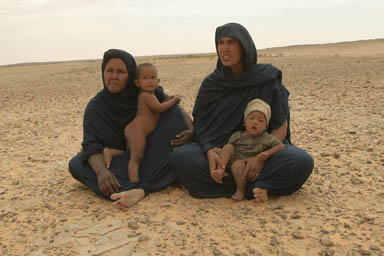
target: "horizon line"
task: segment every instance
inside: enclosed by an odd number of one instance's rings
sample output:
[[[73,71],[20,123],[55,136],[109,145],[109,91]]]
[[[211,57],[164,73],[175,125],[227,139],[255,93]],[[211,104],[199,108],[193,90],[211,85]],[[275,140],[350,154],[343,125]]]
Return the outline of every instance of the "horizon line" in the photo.
[[[384,40],[384,38],[376,38],[372,39],[363,39],[351,41],[342,41],[327,43],[319,43],[303,44],[291,45],[271,47],[265,48],[257,49],[257,52],[277,49],[282,48],[306,47],[315,46],[328,45],[345,44],[362,42],[367,41]],[[184,58],[201,56],[202,57],[211,57],[211,55],[217,56],[216,52],[203,52],[199,53],[181,53],[167,54],[149,55],[145,55],[133,56],[136,58],[176,58],[180,57]],[[44,61],[28,62],[24,62],[9,64],[0,65],[0,67],[25,66],[36,65],[41,65],[56,64],[72,62],[88,62],[99,61],[103,59],[101,58],[99,59],[75,59],[71,60],[53,61]]]

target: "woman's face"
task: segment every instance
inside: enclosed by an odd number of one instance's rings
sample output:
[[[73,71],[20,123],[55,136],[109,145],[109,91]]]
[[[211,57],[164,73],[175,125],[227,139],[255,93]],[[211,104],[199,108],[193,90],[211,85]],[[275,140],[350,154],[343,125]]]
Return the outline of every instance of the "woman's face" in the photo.
[[[235,38],[231,37],[225,37],[221,39],[220,39],[217,46],[218,50],[218,54],[221,61],[224,66],[231,69],[234,76],[239,75],[244,72],[244,65],[242,61],[243,53],[242,46],[239,40]]]
[[[122,92],[126,87],[128,80],[128,72],[124,62],[120,59],[116,58],[111,58],[107,63],[104,70],[104,82],[109,92],[113,94]]]

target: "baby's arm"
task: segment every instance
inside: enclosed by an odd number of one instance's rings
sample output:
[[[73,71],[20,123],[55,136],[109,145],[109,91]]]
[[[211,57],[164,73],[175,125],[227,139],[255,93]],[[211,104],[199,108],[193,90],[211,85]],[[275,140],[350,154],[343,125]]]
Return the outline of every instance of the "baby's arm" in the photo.
[[[181,101],[181,97],[177,95],[173,96],[172,96],[167,100],[162,103],[159,102],[155,95],[150,93],[142,92],[140,95],[140,97],[142,97],[144,103],[150,108],[157,112],[164,112],[168,110],[176,104],[177,104]]]
[[[278,152],[284,148],[284,146],[280,141],[280,143],[274,146],[268,150],[262,152],[257,155],[258,159],[264,162],[270,158],[268,157],[270,157]]]

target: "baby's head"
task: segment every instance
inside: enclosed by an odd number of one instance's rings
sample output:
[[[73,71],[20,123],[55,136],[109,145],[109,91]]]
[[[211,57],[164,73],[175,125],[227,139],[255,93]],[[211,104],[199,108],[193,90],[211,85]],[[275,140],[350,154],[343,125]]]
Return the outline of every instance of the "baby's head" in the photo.
[[[247,106],[244,112],[244,122],[246,130],[247,133],[253,136],[258,136],[260,135],[267,129],[268,125],[271,115],[271,111],[270,107],[267,103],[260,99],[255,99],[251,101],[250,101]]]
[[[155,91],[160,81],[158,77],[157,71],[154,65],[150,63],[143,63],[138,66],[136,70],[135,78],[135,82],[136,84],[142,91],[153,92]]]

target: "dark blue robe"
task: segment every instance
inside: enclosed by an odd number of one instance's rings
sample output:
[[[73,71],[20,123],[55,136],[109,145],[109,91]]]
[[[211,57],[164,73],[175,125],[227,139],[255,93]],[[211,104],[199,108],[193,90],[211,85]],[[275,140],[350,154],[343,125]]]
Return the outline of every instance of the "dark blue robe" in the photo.
[[[194,122],[194,130],[197,143],[189,144],[176,149],[171,156],[171,164],[174,170],[191,194],[196,197],[230,197],[235,191],[235,183],[232,175],[223,178],[223,184],[217,184],[210,176],[208,161],[206,155],[208,150],[215,147],[222,147],[235,131],[244,130],[244,111],[249,101],[256,98],[260,98],[269,104],[271,108],[271,117],[267,131],[270,132],[279,128],[287,121],[288,123],[287,134],[284,140],[285,148],[266,162],[259,176],[255,181],[247,183],[246,198],[253,198],[252,189],[258,187],[266,189],[272,193],[281,195],[290,194],[299,189],[312,172],[313,166],[313,159],[304,151],[291,144],[290,137],[290,114],[288,102],[289,92],[282,84],[282,75],[280,70],[269,64],[257,64],[257,55],[256,48],[250,35],[244,27],[235,23],[229,23],[216,29],[216,49],[220,39],[224,37],[235,37],[241,42],[243,50],[243,56],[242,60],[245,68],[244,72],[238,76],[232,76],[231,71],[221,63],[219,57],[215,71],[207,76],[202,83],[196,99],[193,112]]]
[[[104,70],[107,62],[113,58],[118,58],[124,61],[127,68],[129,76],[126,88],[122,92],[115,94],[110,94],[104,83],[104,89],[99,92],[95,97],[91,99],[87,106],[84,114],[82,151],[70,160],[69,165],[69,170],[73,177],[93,190],[97,195],[108,198],[101,192],[99,188],[96,174],[90,166],[88,162],[89,157],[93,155],[102,153],[104,148],[110,148],[124,150],[126,149],[126,140],[124,134],[124,128],[136,115],[139,90],[134,84],[136,64],[132,56],[127,52],[120,50],[113,49],[105,52],[102,64],[102,77],[104,82]],[[147,143],[146,148],[139,172],[139,184],[134,184],[130,183],[128,177],[128,163],[130,156],[129,152],[126,152],[122,155],[114,158],[109,169],[117,178],[121,186],[119,192],[134,188],[143,188],[146,193],[156,191],[172,183],[177,177],[172,173],[169,163],[170,154],[173,150],[170,144],[177,134],[186,129],[183,113],[178,106],[175,106],[165,113],[161,114],[156,128],[147,138]],[[156,96],[161,103],[167,96],[160,86],[155,92]]]

